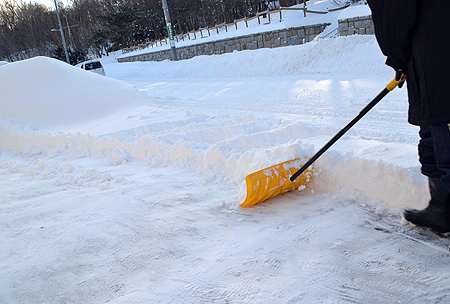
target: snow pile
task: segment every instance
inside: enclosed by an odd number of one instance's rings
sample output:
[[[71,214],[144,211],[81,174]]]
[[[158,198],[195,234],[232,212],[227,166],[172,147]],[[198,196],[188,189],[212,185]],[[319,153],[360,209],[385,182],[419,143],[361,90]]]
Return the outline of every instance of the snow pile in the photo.
[[[122,65],[108,66],[113,74],[126,72],[126,69],[130,69],[130,76],[159,78],[179,78],[194,77],[198,78],[225,77],[255,77],[255,75],[262,77],[279,76],[296,76],[315,74],[338,74],[342,73],[375,74],[390,71],[384,64],[385,59],[378,47],[375,36],[350,36],[337,39],[327,39],[311,42],[304,45],[287,47],[275,49],[260,49],[256,51],[249,50],[220,55],[220,60],[217,55],[195,57],[191,59],[175,62],[171,61],[155,62],[135,62]]]
[[[105,117],[124,108],[144,105],[146,101],[144,97],[129,84],[79,69],[57,60],[45,57],[37,57],[26,60],[7,64],[0,69],[0,119],[15,119],[18,123],[31,124],[41,127],[46,127],[67,124],[72,124]]]

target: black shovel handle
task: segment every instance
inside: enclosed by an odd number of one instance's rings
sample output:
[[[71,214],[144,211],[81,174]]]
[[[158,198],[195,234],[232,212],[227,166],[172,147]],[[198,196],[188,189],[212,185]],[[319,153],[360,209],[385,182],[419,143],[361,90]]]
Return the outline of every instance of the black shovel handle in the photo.
[[[381,100],[391,91],[399,84],[405,80],[404,74],[400,80],[393,80],[366,106],[363,109],[358,115],[341,130],[325,145],[314,155],[297,171],[290,177],[290,181],[292,182],[314,163],[321,155],[325,152],[335,143],[364,116]]]

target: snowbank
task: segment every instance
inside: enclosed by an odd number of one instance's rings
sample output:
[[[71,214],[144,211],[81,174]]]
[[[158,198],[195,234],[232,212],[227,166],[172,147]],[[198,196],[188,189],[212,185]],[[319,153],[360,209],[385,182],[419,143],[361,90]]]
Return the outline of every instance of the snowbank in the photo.
[[[136,62],[124,64],[107,66],[113,74],[124,73],[129,69],[129,76],[159,78],[179,78],[194,77],[198,78],[239,77],[297,76],[315,74],[339,74],[343,73],[376,74],[390,70],[384,63],[385,59],[378,47],[375,36],[357,36],[341,37],[337,39],[324,39],[297,46],[292,46],[275,49],[260,49],[256,51],[249,50],[220,55],[200,56],[176,62],[169,61],[157,62]]]
[[[8,64],[0,68],[0,119],[13,119],[20,123],[31,124],[40,127],[46,127],[59,125],[76,124],[91,120],[105,117],[124,108],[144,105],[146,101],[145,97],[129,84],[113,79],[78,69],[60,61],[45,57],[37,57]]]

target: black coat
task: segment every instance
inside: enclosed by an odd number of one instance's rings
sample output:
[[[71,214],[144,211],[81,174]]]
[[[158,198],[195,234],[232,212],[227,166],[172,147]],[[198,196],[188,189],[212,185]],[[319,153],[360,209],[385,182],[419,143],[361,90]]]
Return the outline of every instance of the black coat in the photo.
[[[386,64],[396,69],[404,69],[407,79],[409,106],[408,121],[415,125],[425,125],[450,122],[450,10],[450,1],[446,0],[367,0],[372,11],[372,17],[375,29],[375,34],[383,54],[387,56]]]

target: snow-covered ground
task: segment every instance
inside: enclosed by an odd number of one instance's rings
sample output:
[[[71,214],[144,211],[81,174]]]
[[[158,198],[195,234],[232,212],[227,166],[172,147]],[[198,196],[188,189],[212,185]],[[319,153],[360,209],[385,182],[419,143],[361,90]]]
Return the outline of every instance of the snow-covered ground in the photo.
[[[450,299],[448,240],[410,226],[401,219],[401,209],[407,206],[424,207],[428,199],[426,180],[420,173],[417,157],[418,128],[406,123],[407,105],[405,88],[393,91],[317,162],[312,185],[304,190],[291,192],[246,209],[238,207],[245,197],[244,177],[251,172],[292,158],[311,155],[353,118],[394,76],[386,66],[373,36],[354,36],[320,40],[301,46],[238,52],[217,56],[203,56],[179,62],[115,63],[114,57],[102,58],[108,78],[72,67],[55,60],[40,57],[0,66],[0,303],[448,303]]]

